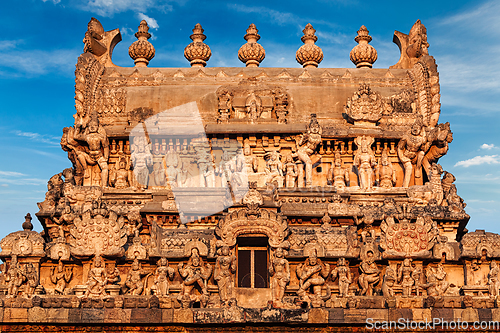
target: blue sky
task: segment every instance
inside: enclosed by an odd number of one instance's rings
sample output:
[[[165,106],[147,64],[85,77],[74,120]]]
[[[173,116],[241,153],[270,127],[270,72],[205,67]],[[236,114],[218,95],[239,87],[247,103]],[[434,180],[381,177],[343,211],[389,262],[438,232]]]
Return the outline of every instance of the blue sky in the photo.
[[[500,1],[422,1],[416,2],[388,1],[324,0],[275,2],[259,1],[236,3],[221,1],[87,0],[17,0],[2,3],[0,50],[0,237],[20,229],[26,213],[35,214],[38,210],[36,203],[44,200],[47,179],[71,165],[58,143],[64,127],[73,125],[74,103],[74,66],[83,48],[82,42],[88,21],[93,16],[100,20],[106,30],[120,28],[123,38],[114,51],[113,60],[118,66],[133,67],[133,62],[127,53],[141,19],[145,18],[151,27],[152,42],[156,49],[156,55],[149,67],[189,67],[183,56],[184,47],[190,42],[189,36],[196,22],[202,24],[213,54],[208,63],[210,67],[231,66],[244,67],[237,57],[238,48],[245,42],[243,37],[249,24],[255,23],[261,36],[260,42],[267,52],[261,67],[301,67],[295,60],[295,52],[301,45],[302,28],[310,22],[317,31],[319,46],[324,50],[324,59],[319,67],[353,68],[348,52],[356,45],[354,38],[361,24],[367,26],[373,39],[372,44],[379,53],[374,68],[387,68],[399,60],[399,50],[392,40],[394,29],[407,33],[417,19],[421,19],[428,29],[429,52],[436,58],[441,80],[442,108],[440,122],[450,121],[454,137],[448,155],[440,159],[444,169],[456,175],[458,192],[467,202],[466,211],[471,215],[468,230],[483,229],[500,233],[499,215],[500,211],[500,127],[500,42],[496,35],[500,28]],[[42,230],[39,222],[34,219],[35,229]]]

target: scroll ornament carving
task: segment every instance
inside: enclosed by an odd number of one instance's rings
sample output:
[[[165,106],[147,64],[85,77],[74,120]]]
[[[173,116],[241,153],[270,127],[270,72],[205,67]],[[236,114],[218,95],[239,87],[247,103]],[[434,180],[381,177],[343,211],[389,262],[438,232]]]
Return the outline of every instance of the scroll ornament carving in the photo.
[[[8,235],[0,241],[0,247],[3,249],[0,253],[0,257],[8,257],[13,255],[23,257],[45,257],[44,246],[45,248],[45,242],[38,232],[32,230],[33,228],[31,215],[28,213],[25,218],[25,222],[23,224],[23,231],[18,231]]]
[[[108,210],[104,207],[98,208],[98,202],[94,202],[92,210],[85,212],[81,218],[76,218],[73,225],[70,228],[70,236],[69,240],[71,255],[78,257],[89,257],[95,255],[101,255],[109,257],[121,257],[124,253],[124,246],[127,240],[127,229],[125,225],[125,220],[123,216],[118,216],[116,212]]]
[[[345,112],[350,118],[354,120],[355,124],[368,124],[373,125],[382,118],[382,116],[384,109],[384,104],[381,95],[371,90],[370,86],[366,84],[362,84],[356,92],[347,101],[345,107]]]
[[[269,244],[273,247],[278,247],[285,239],[288,234],[288,224],[282,215],[265,209],[257,208],[263,203],[263,198],[257,190],[254,188],[249,190],[243,199],[243,203],[247,205],[247,209],[241,209],[231,212],[221,219],[216,227],[215,232],[227,246],[234,246],[238,236],[246,234],[263,234],[269,236]]]
[[[384,250],[383,258],[394,257],[427,257],[431,254],[430,251],[436,242],[436,238],[439,232],[434,221],[427,217],[418,217],[416,222],[413,223],[408,221],[396,222],[393,216],[389,216],[382,222],[380,227],[382,231],[380,243],[380,247]]]

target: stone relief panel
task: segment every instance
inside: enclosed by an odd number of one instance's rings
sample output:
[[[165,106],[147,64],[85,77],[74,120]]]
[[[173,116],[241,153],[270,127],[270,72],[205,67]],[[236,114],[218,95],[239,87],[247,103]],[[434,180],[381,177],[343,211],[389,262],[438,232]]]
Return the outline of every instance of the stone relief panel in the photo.
[[[247,122],[251,123],[260,122],[270,122],[287,123],[287,115],[290,111],[290,97],[284,88],[277,86],[269,86],[257,83],[250,80],[240,82],[240,84],[233,86],[223,86],[218,89],[216,93],[218,100],[218,123],[239,122]]]

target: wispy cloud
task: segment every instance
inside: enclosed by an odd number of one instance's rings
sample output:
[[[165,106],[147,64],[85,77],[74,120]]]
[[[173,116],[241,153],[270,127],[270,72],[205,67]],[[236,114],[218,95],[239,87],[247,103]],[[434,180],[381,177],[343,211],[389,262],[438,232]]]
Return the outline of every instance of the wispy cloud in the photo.
[[[22,40],[0,40],[0,50],[4,50],[16,48],[16,47],[25,42]]]
[[[4,67],[3,73],[18,76],[37,76],[46,74],[50,72],[56,72],[69,75],[73,75],[75,62],[78,56],[81,52],[81,49],[67,50],[53,50],[49,51],[43,50],[21,50],[15,49],[13,50],[0,53],[0,69]]]
[[[249,6],[238,4],[228,4],[229,8],[238,11],[236,12],[251,13],[256,13],[264,15],[269,17],[276,23],[280,25],[288,24],[293,23],[297,23],[303,21],[299,17],[291,13],[279,11],[264,7],[258,6]]]
[[[468,167],[476,165],[489,164],[500,164],[500,156],[498,155],[485,155],[483,156],[476,156],[470,159],[469,159],[462,161],[457,162],[454,166],[456,167],[459,166]]]
[[[158,23],[157,23],[156,19],[153,18],[148,16],[143,13],[138,13],[137,15],[140,20],[145,20],[148,24],[149,27],[153,29],[158,29],[159,27]]]
[[[26,176],[25,174],[17,172],[9,171],[1,171],[0,169],[0,176],[18,177],[22,176]]]
[[[13,132],[18,136],[26,137],[34,141],[41,142],[53,145],[59,145],[60,141],[59,142],[60,138],[59,137],[42,134],[30,132],[25,132],[18,130]]]
[[[49,1],[55,4],[57,4],[61,2],[61,0],[41,0],[44,2],[49,2]]]
[[[497,147],[493,144],[485,144],[487,143],[483,144],[480,147],[480,149],[487,150],[497,149],[499,147]]]
[[[166,12],[172,11],[173,9],[172,3],[176,2],[181,4],[185,1],[153,0],[89,0],[84,2],[80,6],[81,9],[106,17],[110,17],[115,14],[125,12],[127,11],[144,12],[151,8],[155,8],[155,11]]]

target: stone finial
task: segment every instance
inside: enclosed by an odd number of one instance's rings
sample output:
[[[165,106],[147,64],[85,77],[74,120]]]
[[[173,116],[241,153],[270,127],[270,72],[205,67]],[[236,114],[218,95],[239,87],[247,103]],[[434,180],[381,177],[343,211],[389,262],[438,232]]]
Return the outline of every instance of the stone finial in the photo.
[[[368,34],[369,32],[364,25],[358,30],[358,36],[354,39],[359,44],[353,48],[350,53],[350,58],[353,63],[359,68],[372,68],[373,63],[377,60],[377,52],[374,47],[368,44],[373,38]]]
[[[34,230],[33,229],[33,224],[31,222],[32,218],[30,213],[26,213],[28,214],[25,217],[25,222],[23,222],[22,226],[23,230],[28,231]]]
[[[185,48],[184,53],[185,58],[191,63],[191,67],[205,67],[207,62],[211,56],[211,52],[210,47],[203,42],[206,38],[206,35],[203,34],[204,30],[199,23],[194,26],[193,33],[189,38],[193,41]]]
[[[296,58],[297,62],[301,64],[305,68],[317,68],[319,63],[323,60],[323,53],[322,49],[315,44],[318,38],[315,34],[316,31],[310,23],[308,23],[303,31],[304,35],[301,39],[304,44],[297,50],[296,54]]]
[[[148,31],[149,27],[146,21],[142,20],[138,28],[138,32],[134,34],[138,40],[133,43],[129,48],[129,55],[134,61],[136,67],[146,67],[151,59],[155,56],[155,50],[152,44],[147,40],[152,36]]]
[[[258,30],[253,22],[246,31],[247,32],[244,38],[247,42],[240,48],[238,52],[238,56],[239,60],[245,63],[247,67],[258,67],[265,57],[265,51],[263,47],[256,42],[260,39],[260,35],[258,34]]]

